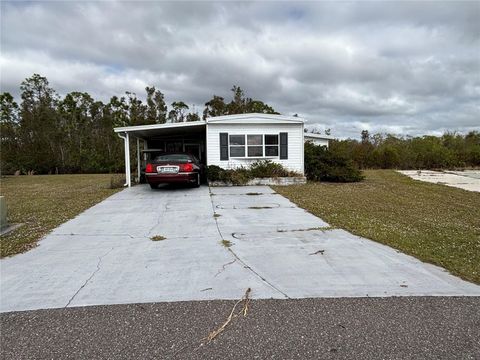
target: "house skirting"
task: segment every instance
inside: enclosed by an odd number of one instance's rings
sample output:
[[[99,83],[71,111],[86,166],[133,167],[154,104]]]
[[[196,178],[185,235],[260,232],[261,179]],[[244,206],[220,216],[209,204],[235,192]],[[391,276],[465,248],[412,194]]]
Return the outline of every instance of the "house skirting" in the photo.
[[[273,185],[282,186],[292,185],[305,184],[306,182],[306,177],[275,177],[273,178],[255,178],[248,181],[244,186],[253,186],[258,185],[275,186]],[[220,181],[209,181],[209,185],[214,187],[229,186],[236,186],[233,184],[228,182]]]

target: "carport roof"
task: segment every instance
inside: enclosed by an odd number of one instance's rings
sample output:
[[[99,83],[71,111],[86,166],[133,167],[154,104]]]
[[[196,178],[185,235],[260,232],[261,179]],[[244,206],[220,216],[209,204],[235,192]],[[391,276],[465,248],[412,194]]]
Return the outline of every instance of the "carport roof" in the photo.
[[[166,135],[171,133],[175,133],[179,128],[183,128],[191,130],[200,130],[206,126],[206,121],[199,121],[176,123],[166,123],[162,124],[142,125],[136,126],[118,127],[113,129],[117,133],[128,133],[141,138],[150,137],[157,135]]]

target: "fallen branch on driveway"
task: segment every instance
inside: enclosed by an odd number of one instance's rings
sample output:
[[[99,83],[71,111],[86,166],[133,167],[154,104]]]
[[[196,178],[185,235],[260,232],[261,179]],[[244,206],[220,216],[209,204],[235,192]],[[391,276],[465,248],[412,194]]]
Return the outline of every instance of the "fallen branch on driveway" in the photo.
[[[246,317],[249,308],[249,304],[250,300],[249,295],[251,291],[251,288],[247,288],[246,292],[242,298],[236,302],[224,324],[216,330],[209,333],[209,335],[205,338],[201,339],[202,342],[193,350],[196,351],[204,345],[203,341],[207,339],[207,344],[213,340],[222,332],[223,332],[228,325],[233,319],[241,314]],[[188,348],[193,346],[195,344],[187,344],[174,352],[173,356],[174,358],[178,355],[184,350]],[[242,310],[236,314],[235,310],[240,302],[244,301]]]
[[[245,316],[247,315],[249,302],[250,301],[249,296],[250,291],[251,293],[251,288],[248,288],[245,293],[243,297],[235,303],[226,321],[218,329],[213,331],[206,337],[207,343],[209,343],[216,338],[219,334],[223,332],[228,325],[234,318],[238,316],[238,314],[235,314],[235,310],[238,304],[243,301],[244,303],[241,313]]]
[[[244,318],[245,317],[246,317],[249,307],[250,300],[249,295],[249,294],[251,290],[252,289],[248,288],[244,296],[245,300],[244,305],[242,310]]]

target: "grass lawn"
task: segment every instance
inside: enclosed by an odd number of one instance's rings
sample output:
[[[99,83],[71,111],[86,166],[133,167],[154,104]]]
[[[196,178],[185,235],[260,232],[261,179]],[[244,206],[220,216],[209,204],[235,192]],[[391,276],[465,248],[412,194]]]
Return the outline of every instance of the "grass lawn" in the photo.
[[[274,187],[277,192],[287,197],[298,205],[328,222],[332,226],[348,230],[354,234],[383,243],[428,262],[442,266],[451,272],[467,280],[480,283],[480,193],[471,192],[446,186],[416,181],[391,170],[365,171],[366,180],[360,183],[343,184],[321,183],[312,183],[283,187]]]
[[[6,177],[1,179],[0,194],[6,197],[9,223],[23,223],[24,225],[0,238],[0,257],[3,257],[23,252],[35,246],[37,241],[51,230],[121,189],[110,189],[110,180],[112,175],[106,174],[87,174],[85,175],[45,175]]]

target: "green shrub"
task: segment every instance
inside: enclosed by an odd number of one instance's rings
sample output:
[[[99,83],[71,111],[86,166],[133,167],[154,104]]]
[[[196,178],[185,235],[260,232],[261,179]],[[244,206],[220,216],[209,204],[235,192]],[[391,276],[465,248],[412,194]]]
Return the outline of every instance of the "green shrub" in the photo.
[[[286,177],[290,175],[290,172],[284,168],[281,164],[275,163],[270,160],[260,160],[251,164],[249,168],[251,176],[254,178],[280,177]]]
[[[209,165],[208,167],[207,165],[206,172],[207,178],[212,181],[222,181],[222,179],[225,175],[225,170],[215,165]]]
[[[241,167],[234,169],[226,170],[214,165],[207,166],[207,178],[211,181],[221,181],[235,185],[244,185],[250,180],[254,178],[279,177],[298,176],[301,175],[287,170],[280,164],[275,163],[269,160],[260,160],[251,164],[249,168]]]
[[[219,167],[215,165],[211,165],[207,167],[207,177],[209,181],[222,181],[227,183],[231,183],[235,185],[244,185],[252,178],[248,169],[241,167],[237,169],[233,170],[226,170]]]
[[[242,167],[234,170],[229,170],[225,171],[226,175],[223,180],[224,181],[228,183],[232,183],[234,185],[244,185],[250,180],[253,178],[250,173],[249,169],[247,169]]]
[[[345,182],[357,182],[365,179],[360,170],[353,165],[353,161],[342,155],[331,151],[323,146],[317,146],[307,141],[304,148],[305,154],[304,160],[305,162],[305,172],[307,179],[314,181]]]

